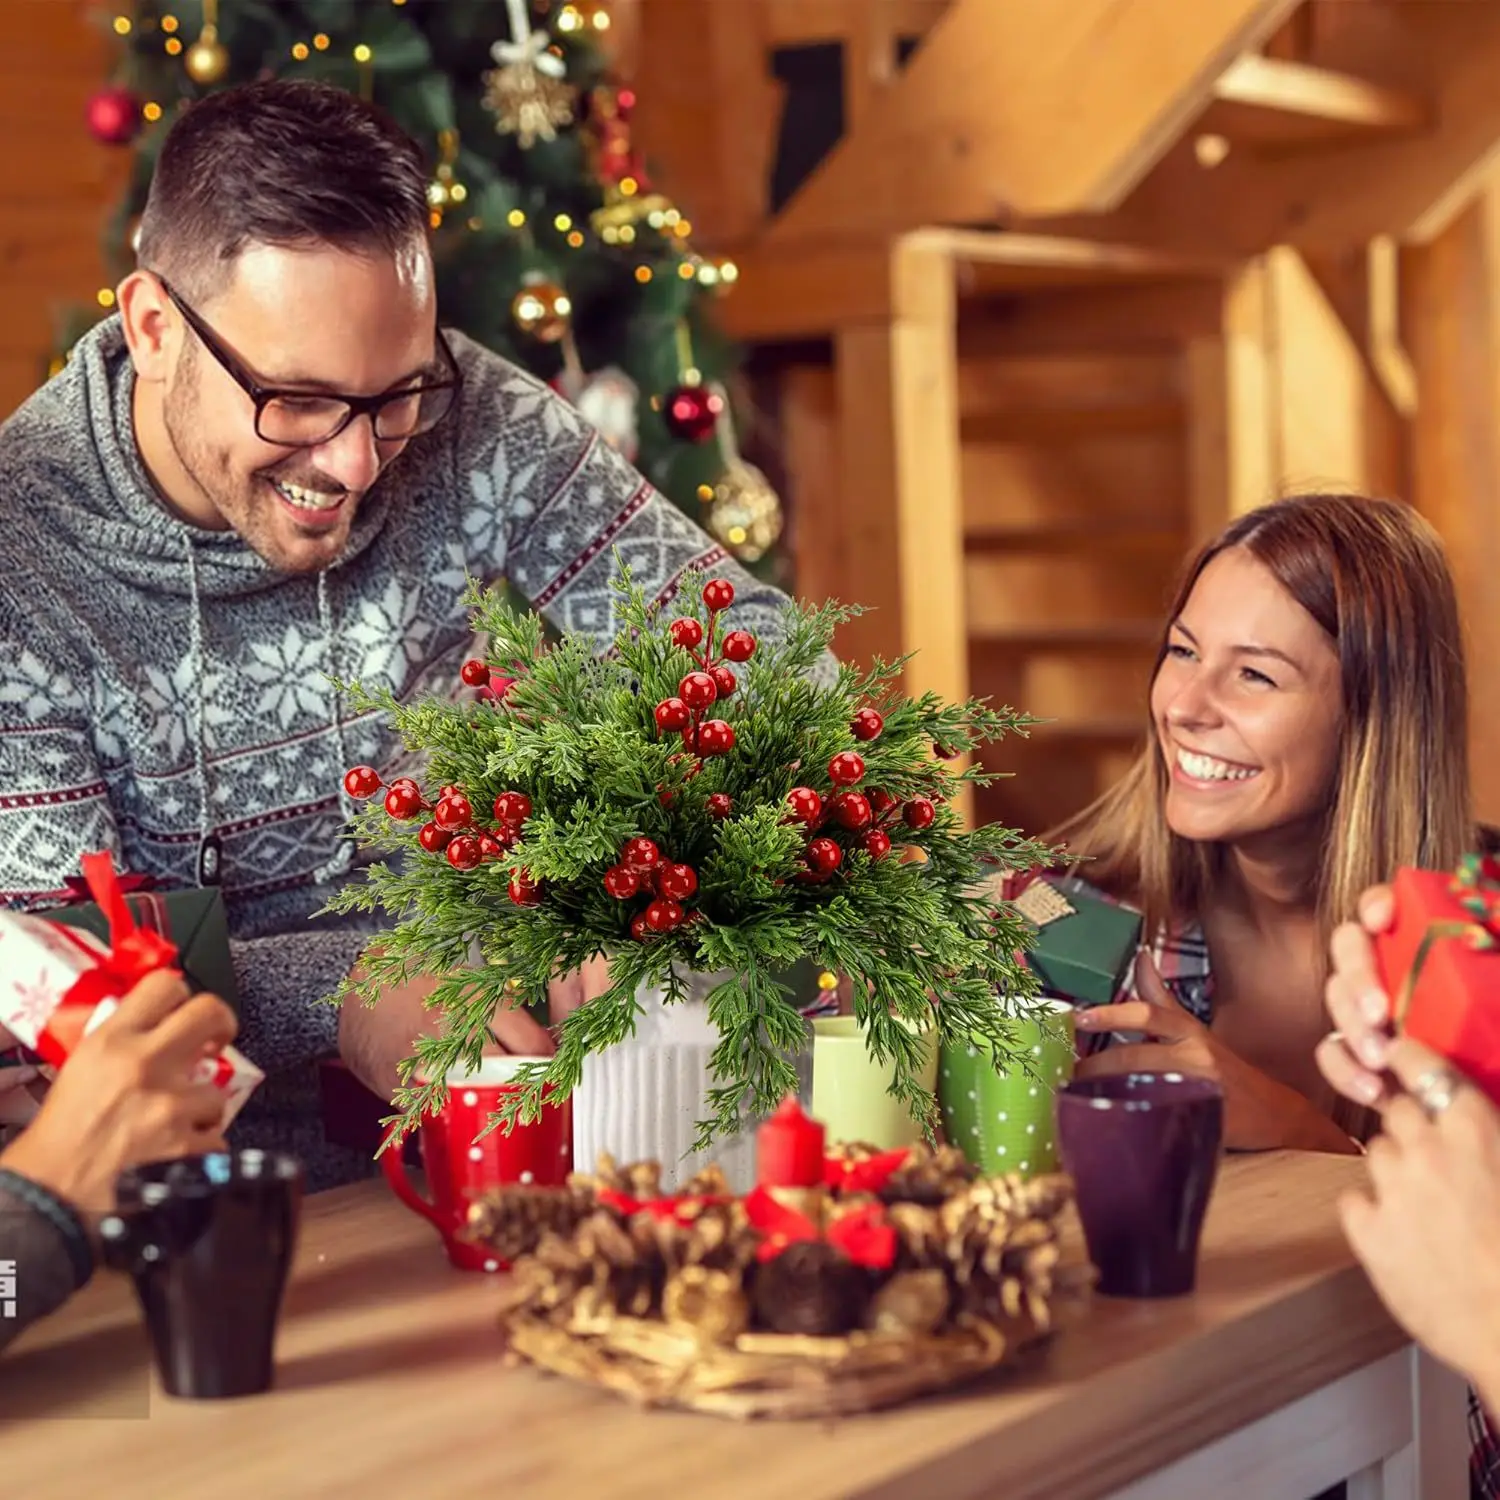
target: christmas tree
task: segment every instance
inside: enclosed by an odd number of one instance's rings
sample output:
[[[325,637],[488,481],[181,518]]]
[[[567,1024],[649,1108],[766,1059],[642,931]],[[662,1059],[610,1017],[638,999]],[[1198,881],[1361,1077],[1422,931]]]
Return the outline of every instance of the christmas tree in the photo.
[[[552,383],[664,493],[758,573],[785,583],[775,548],[781,529],[780,501],[762,473],[740,456],[726,386],[733,352],[715,332],[712,303],[737,277],[733,264],[694,253],[689,219],[652,181],[630,135],[634,94],[611,77],[604,47],[611,19],[603,0],[133,0],[106,16],[121,41],[117,76],[89,102],[88,127],[99,141],[135,151],[128,187],[104,234],[111,282],[133,269],[135,234],[161,144],[178,110],[210,91],[266,76],[315,79],[345,87],[382,106],[427,150],[434,169],[429,195],[442,318],[474,339]],[[87,321],[74,316],[60,340],[69,349]]]

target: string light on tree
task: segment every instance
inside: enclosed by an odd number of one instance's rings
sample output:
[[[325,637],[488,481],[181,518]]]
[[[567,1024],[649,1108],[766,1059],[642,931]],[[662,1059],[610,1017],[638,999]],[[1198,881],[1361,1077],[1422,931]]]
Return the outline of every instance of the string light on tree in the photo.
[[[428,185],[427,194],[431,223],[434,229],[441,227],[446,213],[464,204],[469,196],[467,186],[456,178],[456,170],[459,142],[458,131],[444,128],[438,135],[439,159],[433,179]]]
[[[229,71],[231,59],[227,49],[220,40],[218,29],[218,0],[203,0],[203,25],[197,40],[184,52],[183,61],[185,70],[194,83],[202,87],[211,87],[223,81]]]
[[[495,117],[496,132],[515,135],[522,149],[529,149],[538,141],[555,140],[558,128],[574,123],[577,92],[566,80],[566,63],[550,49],[551,40],[545,29],[531,27],[524,0],[507,0],[511,29],[511,41],[497,41],[490,50],[497,67],[483,75],[486,88],[483,104]]]

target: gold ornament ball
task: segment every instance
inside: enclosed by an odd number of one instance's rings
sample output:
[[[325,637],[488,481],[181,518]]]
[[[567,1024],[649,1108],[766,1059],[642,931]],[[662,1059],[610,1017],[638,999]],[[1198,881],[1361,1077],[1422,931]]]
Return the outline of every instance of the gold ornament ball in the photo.
[[[734,464],[717,486],[706,516],[707,530],[742,561],[756,562],[776,544],[783,530],[783,515],[779,496],[760,470],[742,460]]]
[[[542,343],[555,343],[561,340],[567,331],[572,308],[569,297],[562,287],[547,281],[537,281],[524,286],[514,299],[512,305],[513,320],[522,332]]]
[[[211,29],[205,29],[203,35],[187,49],[184,55],[184,67],[192,81],[201,86],[210,86],[221,82],[228,74],[230,63],[229,53]]]

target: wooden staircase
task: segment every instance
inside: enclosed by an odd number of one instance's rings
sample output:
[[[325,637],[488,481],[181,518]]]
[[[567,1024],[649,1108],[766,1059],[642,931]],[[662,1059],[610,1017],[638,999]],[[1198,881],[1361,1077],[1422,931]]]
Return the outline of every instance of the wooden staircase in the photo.
[[[733,330],[779,370],[780,415],[795,516],[799,592],[875,605],[838,644],[846,655],[919,653],[907,671],[911,689],[991,696],[1052,722],[991,752],[995,768],[1017,773],[981,795],[973,813],[1040,831],[1107,787],[1138,747],[1163,608],[1186,552],[1231,517],[1293,487],[1349,487],[1410,496],[1455,536],[1453,425],[1492,419],[1500,368],[1500,317],[1477,340],[1495,367],[1466,394],[1462,340],[1408,336],[1455,295],[1488,314],[1500,205],[1472,222],[1500,136],[1500,4],[1484,0],[1070,0],[1066,9],[1020,0],[720,0],[695,31],[683,25],[683,0],[645,0],[642,91],[709,89],[717,101],[686,156],[663,150],[663,173],[743,271],[725,312]],[[779,213],[767,213],[762,186],[781,102],[771,71],[744,70],[744,56],[834,40],[842,46],[843,137]],[[1493,526],[1464,521],[1463,534],[1500,567],[1500,454],[1480,480]],[[1500,626],[1478,625],[1480,642],[1500,705]],[[1464,563],[1459,583],[1477,620],[1487,575]],[[1482,800],[1500,801],[1500,756],[1479,764]],[[1500,708],[1481,707],[1475,735],[1500,731]],[[1439,245],[1458,234],[1485,235],[1482,252]],[[922,38],[903,67],[898,45]]]

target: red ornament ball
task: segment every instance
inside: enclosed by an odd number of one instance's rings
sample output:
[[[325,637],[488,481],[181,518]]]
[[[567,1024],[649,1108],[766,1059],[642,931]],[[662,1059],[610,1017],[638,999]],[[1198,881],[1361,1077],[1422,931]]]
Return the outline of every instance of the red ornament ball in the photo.
[[[113,86],[100,90],[91,96],[86,107],[86,118],[89,131],[99,143],[109,145],[127,145],[139,134],[142,122],[142,105],[140,99],[128,88]]]
[[[539,904],[541,900],[540,886],[525,871],[518,871],[512,875],[509,884],[509,898],[515,904],[521,906],[530,906]]]
[[[717,689],[713,676],[705,672],[699,671],[688,674],[682,679],[679,688],[679,696],[688,707],[696,710],[706,708],[716,701]]]
[[[828,875],[838,868],[842,858],[842,849],[833,839],[824,837],[812,840],[806,848],[806,858],[809,868],[817,874]]]
[[[828,775],[836,785],[854,785],[865,775],[865,764],[861,756],[851,750],[839,753],[832,757],[828,765]]]
[[[670,628],[670,635],[675,645],[688,649],[696,648],[702,642],[704,634],[702,623],[693,618],[681,618],[673,622]]]
[[[488,685],[490,681],[490,670],[484,662],[476,659],[471,659],[464,662],[460,670],[461,681],[467,686],[476,688]]]
[[[651,930],[647,925],[645,912],[641,912],[635,915],[630,924],[630,931],[633,938],[638,941],[645,941],[652,936]]]
[[[521,825],[532,813],[532,804],[530,798],[524,793],[512,790],[503,792],[496,797],[493,806],[494,817],[502,823]]]
[[[689,900],[698,890],[698,879],[692,867],[685,864],[667,864],[661,868],[657,878],[657,889],[662,896],[678,902]]]
[[[660,731],[667,733],[679,731],[688,725],[690,717],[689,709],[684,701],[678,697],[670,697],[659,703],[655,709],[655,721]]]
[[[343,784],[345,790],[350,797],[361,800],[367,799],[375,794],[383,784],[378,773],[371,766],[363,765],[352,768],[346,773]]]
[[[934,803],[929,798],[920,797],[909,800],[903,811],[904,822],[913,829],[922,829],[931,825],[935,815]]]
[[[473,809],[467,797],[460,793],[449,793],[441,797],[434,810],[433,820],[439,827],[449,831],[454,831],[467,827],[473,820]]]
[[[724,400],[717,392],[701,385],[681,385],[669,391],[663,401],[663,419],[671,435],[679,440],[697,443],[705,442],[714,433],[718,418],[724,410]]]
[[[422,827],[418,835],[419,843],[424,850],[430,853],[442,853],[454,835],[441,828],[434,822],[429,822]]]
[[[606,871],[603,881],[606,890],[611,897],[618,900],[628,900],[636,894],[640,887],[640,881],[636,871],[617,865]]]
[[[737,686],[737,680],[734,673],[727,665],[717,665],[710,669],[710,673],[715,683],[718,699],[722,699],[732,696]]]
[[[817,823],[822,814],[822,799],[815,790],[807,787],[797,787],[787,794],[787,801],[795,819],[811,826]]]
[[[714,793],[707,798],[706,807],[710,815],[717,818],[726,818],[730,816],[732,811],[732,800],[729,795],[722,793]]]
[[[881,860],[890,853],[892,842],[888,834],[883,829],[872,829],[865,833],[861,842],[863,848],[873,860]]]
[[[384,805],[388,816],[397,821],[407,821],[416,817],[422,810],[422,800],[419,788],[411,780],[399,780],[388,789]]]
[[[863,793],[853,791],[842,793],[834,799],[834,816],[843,827],[853,830],[864,828],[871,823],[873,815],[869,799]]]
[[[482,859],[480,840],[472,835],[465,834],[454,837],[449,843],[445,851],[448,862],[456,870],[467,871],[477,867]]]
[[[506,847],[493,833],[487,831],[480,834],[478,841],[481,858],[487,860],[498,858],[503,854]]]
[[[735,732],[732,726],[725,721],[718,719],[712,719],[703,724],[698,731],[696,749],[701,756],[712,756],[725,754],[733,749],[735,742]]]
[[[884,718],[875,708],[865,707],[858,711],[851,722],[851,731],[855,737],[863,741],[868,741],[876,739],[884,728]]]
[[[648,905],[643,915],[647,926],[655,932],[668,932],[681,925],[684,918],[684,909],[677,901],[665,898],[659,898]]]
[[[640,873],[650,872],[660,861],[661,855],[658,847],[650,838],[638,837],[630,840],[626,843],[621,853],[620,863],[627,868]]]
[[[732,662],[746,662],[753,656],[758,644],[755,637],[748,631],[737,630],[725,635],[720,649],[725,659]]]
[[[727,579],[712,579],[704,587],[702,596],[705,607],[716,613],[725,611],[732,605],[735,597],[734,585]]]

